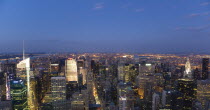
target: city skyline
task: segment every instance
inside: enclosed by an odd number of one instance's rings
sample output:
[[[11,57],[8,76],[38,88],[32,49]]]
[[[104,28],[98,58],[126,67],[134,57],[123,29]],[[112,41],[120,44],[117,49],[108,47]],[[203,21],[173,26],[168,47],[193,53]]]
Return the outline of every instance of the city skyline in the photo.
[[[209,61],[210,55],[185,55],[163,54],[131,54],[122,53],[108,54],[102,53],[88,53],[78,54],[74,53],[70,54],[42,54],[25,55],[24,52],[22,58],[15,54],[1,55],[2,56],[14,56],[11,58],[0,58],[0,109],[19,110],[49,110],[53,109],[58,110],[105,110],[150,110],[169,109],[176,110],[180,109],[187,110],[205,110],[209,108],[210,99],[209,88],[210,83],[209,70]]]
[[[210,0],[0,0],[0,106],[0,110],[206,110],[210,109],[210,6]]]
[[[210,35],[210,26],[209,22],[210,16],[210,2],[206,0],[193,1],[187,0],[157,1],[142,1],[136,0],[132,1],[126,0],[107,1],[103,0],[98,1],[94,0],[88,1],[84,1],[80,0],[76,1],[69,1],[65,0],[61,2],[57,2],[53,0],[40,1],[42,0],[30,1],[25,0],[17,1],[10,1],[2,0],[0,3],[0,24],[0,35],[2,39],[0,42],[0,51],[3,53],[18,52],[22,52],[22,40],[26,40],[26,51],[29,52],[119,52],[142,53],[210,53],[209,45]]]

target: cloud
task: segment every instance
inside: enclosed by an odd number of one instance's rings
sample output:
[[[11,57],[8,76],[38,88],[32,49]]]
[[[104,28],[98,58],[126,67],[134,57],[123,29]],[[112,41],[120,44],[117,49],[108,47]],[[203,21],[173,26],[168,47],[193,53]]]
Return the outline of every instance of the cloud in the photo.
[[[130,3],[128,3],[123,5],[122,4],[122,8],[127,8],[132,6],[134,4]]]
[[[194,14],[190,14],[189,17],[193,17],[200,16],[200,14],[198,13],[192,13]]]
[[[176,31],[183,30],[185,29],[182,27],[174,27],[176,28],[172,29]]]
[[[190,30],[199,31],[205,30],[210,28],[210,24],[208,25],[201,26],[195,27],[191,27],[187,28]]]
[[[98,10],[104,8],[104,3],[96,3],[93,9],[96,10]]]
[[[201,15],[210,15],[210,12],[206,12]]]
[[[144,8],[139,8],[141,9],[136,9],[135,12],[143,12],[144,10]]]
[[[210,5],[210,2],[204,2],[199,5],[204,6]]]
[[[187,16],[190,18],[201,16],[205,16],[210,15],[210,12],[205,12],[201,13],[193,13]]]
[[[196,26],[186,27],[177,27],[173,30],[184,30],[197,31],[202,31],[208,29],[210,29],[210,24],[201,26],[194,27]]]

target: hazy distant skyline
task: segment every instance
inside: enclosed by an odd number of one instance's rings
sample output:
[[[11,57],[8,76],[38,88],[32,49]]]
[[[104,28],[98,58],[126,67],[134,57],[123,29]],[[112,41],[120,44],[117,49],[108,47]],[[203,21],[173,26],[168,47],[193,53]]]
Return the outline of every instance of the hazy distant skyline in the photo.
[[[26,44],[26,51],[31,52],[124,52],[147,53],[210,53],[210,0],[129,0],[64,0],[60,1],[56,0],[1,0],[0,3],[0,52],[22,52],[22,40],[25,40]]]

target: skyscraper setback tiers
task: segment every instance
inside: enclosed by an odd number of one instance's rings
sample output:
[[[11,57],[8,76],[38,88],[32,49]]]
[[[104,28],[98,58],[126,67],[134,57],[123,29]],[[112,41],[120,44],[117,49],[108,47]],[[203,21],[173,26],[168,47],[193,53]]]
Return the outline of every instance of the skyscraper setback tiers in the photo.
[[[119,53],[113,54],[105,53],[85,53],[83,54],[51,54],[32,57],[25,56],[24,59],[17,57],[11,58],[6,61],[1,60],[0,85],[0,109],[14,109],[21,110],[25,109],[36,110],[47,110],[51,109],[56,110],[123,110],[148,110],[169,109],[192,110],[190,109],[204,110],[209,108],[210,99],[209,88],[210,80],[208,76],[209,72],[209,61],[210,55],[198,55],[182,56],[171,54],[125,54]]]

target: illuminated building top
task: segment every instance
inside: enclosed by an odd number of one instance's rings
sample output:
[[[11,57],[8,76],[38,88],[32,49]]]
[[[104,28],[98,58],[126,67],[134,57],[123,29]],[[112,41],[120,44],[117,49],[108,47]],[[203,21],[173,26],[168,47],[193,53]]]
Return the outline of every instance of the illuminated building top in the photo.
[[[17,64],[17,68],[19,69],[23,69],[30,68],[30,58],[25,58],[27,59],[24,59]]]
[[[66,60],[65,69],[66,77],[67,81],[78,81],[77,68],[77,63],[75,59],[70,58]]]
[[[190,78],[191,76],[191,66],[189,58],[187,58],[187,61],[185,65],[185,70],[184,77],[186,77]]]

